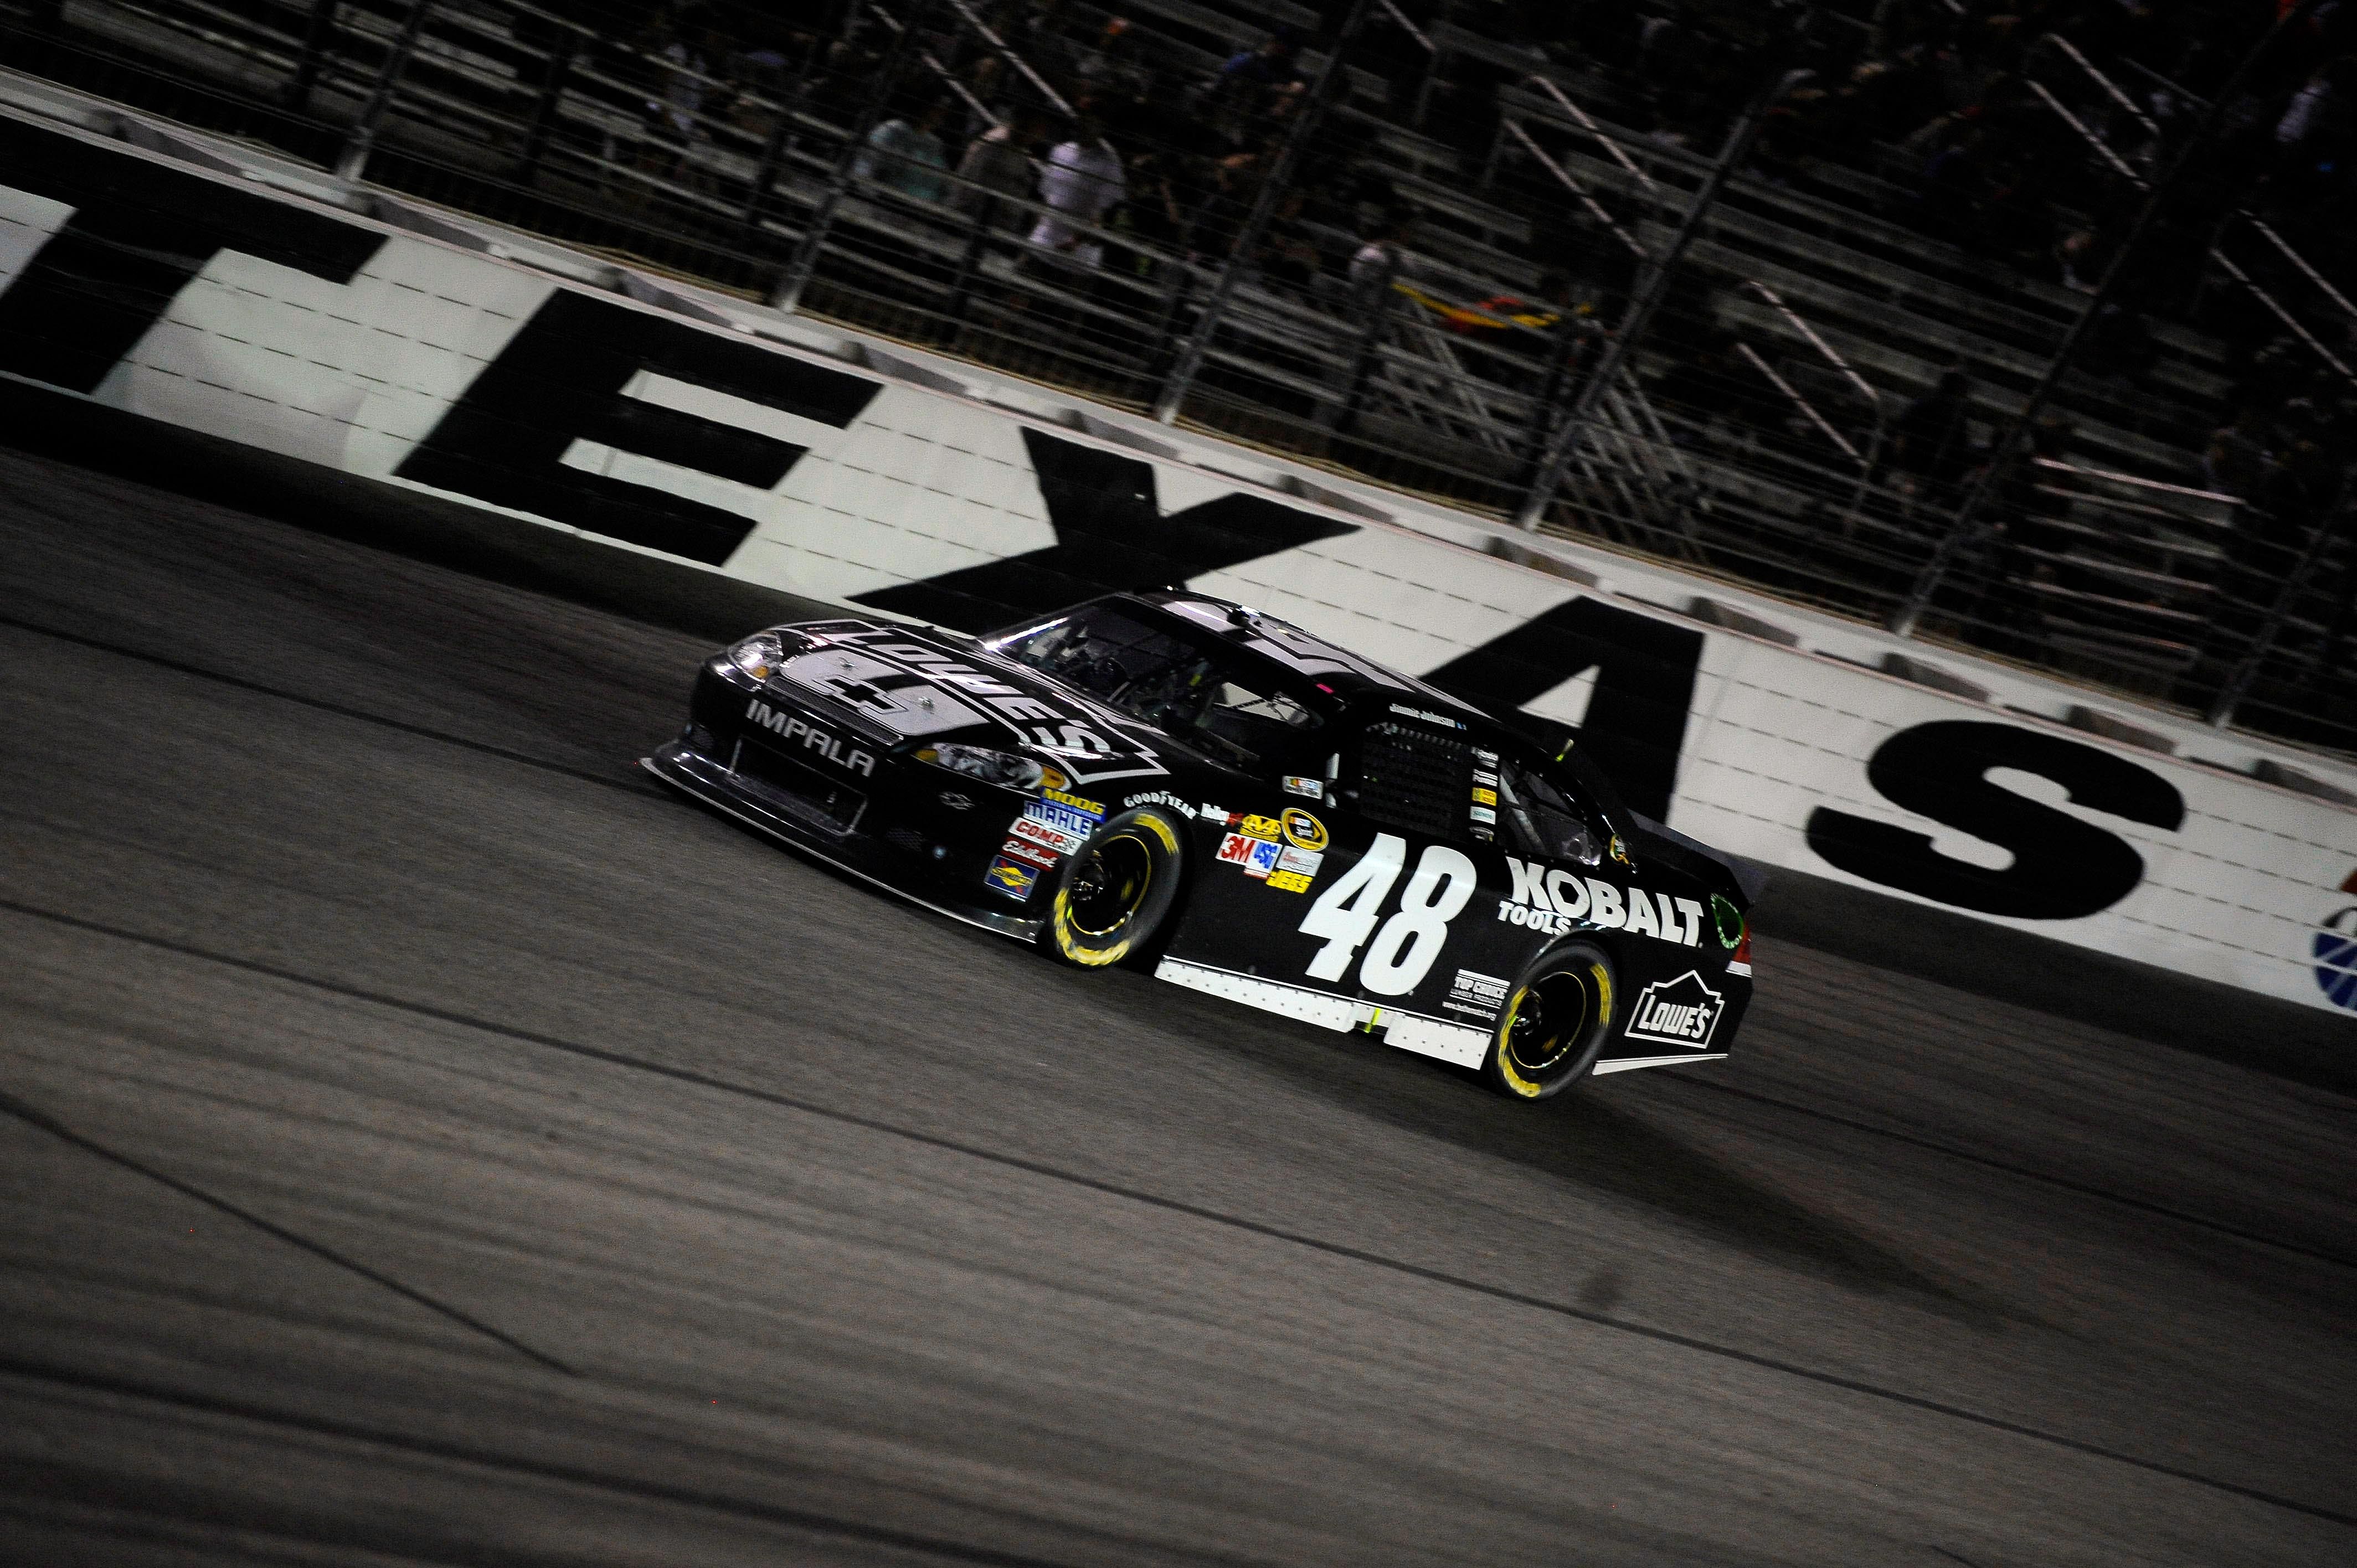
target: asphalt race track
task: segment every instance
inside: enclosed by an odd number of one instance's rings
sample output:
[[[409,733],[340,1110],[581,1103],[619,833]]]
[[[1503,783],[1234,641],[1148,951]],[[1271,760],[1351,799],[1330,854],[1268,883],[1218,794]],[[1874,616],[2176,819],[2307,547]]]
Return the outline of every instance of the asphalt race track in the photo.
[[[1760,931],[1759,1002],[1734,1062],[1617,1078],[1532,1113],[1436,1065],[1125,974],[1082,975],[802,863],[659,791],[633,763],[669,730],[706,638],[38,455],[0,453],[0,1562],[32,1564],[1509,1563],[1816,1564],[2346,1563],[2357,1556],[2357,1100],[2339,1087],[2093,1022],[2122,971],[2051,950],[2020,983],[1953,983],[1889,958],[1893,906],[1872,959]]]

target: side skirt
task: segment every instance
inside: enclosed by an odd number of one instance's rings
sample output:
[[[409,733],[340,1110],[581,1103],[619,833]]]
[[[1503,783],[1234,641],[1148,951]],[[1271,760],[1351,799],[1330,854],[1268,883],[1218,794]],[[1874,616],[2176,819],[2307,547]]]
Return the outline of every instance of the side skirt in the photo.
[[[1487,1032],[1418,1015],[1317,992],[1214,967],[1164,958],[1156,969],[1157,979],[1336,1031],[1367,1030],[1393,1047],[1464,1067],[1478,1067],[1489,1049],[1491,1038]]]
[[[1729,1053],[1718,1052],[1640,1058],[1627,1058],[1599,1061],[1592,1071],[1597,1076],[1634,1069],[1677,1065],[1692,1062],[1725,1059]]]

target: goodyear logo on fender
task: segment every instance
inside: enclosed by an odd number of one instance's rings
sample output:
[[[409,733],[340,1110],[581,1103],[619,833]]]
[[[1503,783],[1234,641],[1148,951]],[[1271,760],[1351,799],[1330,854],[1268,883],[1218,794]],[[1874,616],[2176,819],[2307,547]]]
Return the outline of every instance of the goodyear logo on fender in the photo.
[[[1281,831],[1286,841],[1297,848],[1313,853],[1321,853],[1329,846],[1329,835],[1322,822],[1308,811],[1298,808],[1287,808],[1283,814]]]

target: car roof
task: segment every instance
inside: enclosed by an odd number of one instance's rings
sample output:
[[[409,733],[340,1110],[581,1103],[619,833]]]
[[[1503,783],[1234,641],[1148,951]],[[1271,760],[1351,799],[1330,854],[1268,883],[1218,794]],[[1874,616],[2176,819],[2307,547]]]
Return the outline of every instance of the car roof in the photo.
[[[1435,687],[1374,661],[1283,619],[1216,596],[1179,588],[1113,596],[1142,602],[1184,620],[1196,632],[1209,631],[1243,649],[1307,676],[1345,705],[1395,703],[1434,711],[1446,722],[1491,727],[1497,721],[1478,708]]]

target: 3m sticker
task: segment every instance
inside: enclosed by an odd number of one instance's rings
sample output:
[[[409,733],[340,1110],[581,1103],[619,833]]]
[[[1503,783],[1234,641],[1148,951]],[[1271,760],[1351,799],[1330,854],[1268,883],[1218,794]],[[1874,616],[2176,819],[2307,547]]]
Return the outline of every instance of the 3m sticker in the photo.
[[[1224,838],[1215,858],[1224,863],[1243,864],[1251,859],[1254,845],[1261,842],[1238,833],[1229,833]]]
[[[1279,870],[1270,874],[1265,880],[1268,886],[1291,893],[1307,893],[1312,885],[1312,876],[1300,872]]]
[[[992,862],[985,875],[985,886],[995,891],[1017,899],[1027,899],[1031,894],[1038,881],[1039,868],[1002,854]]]

